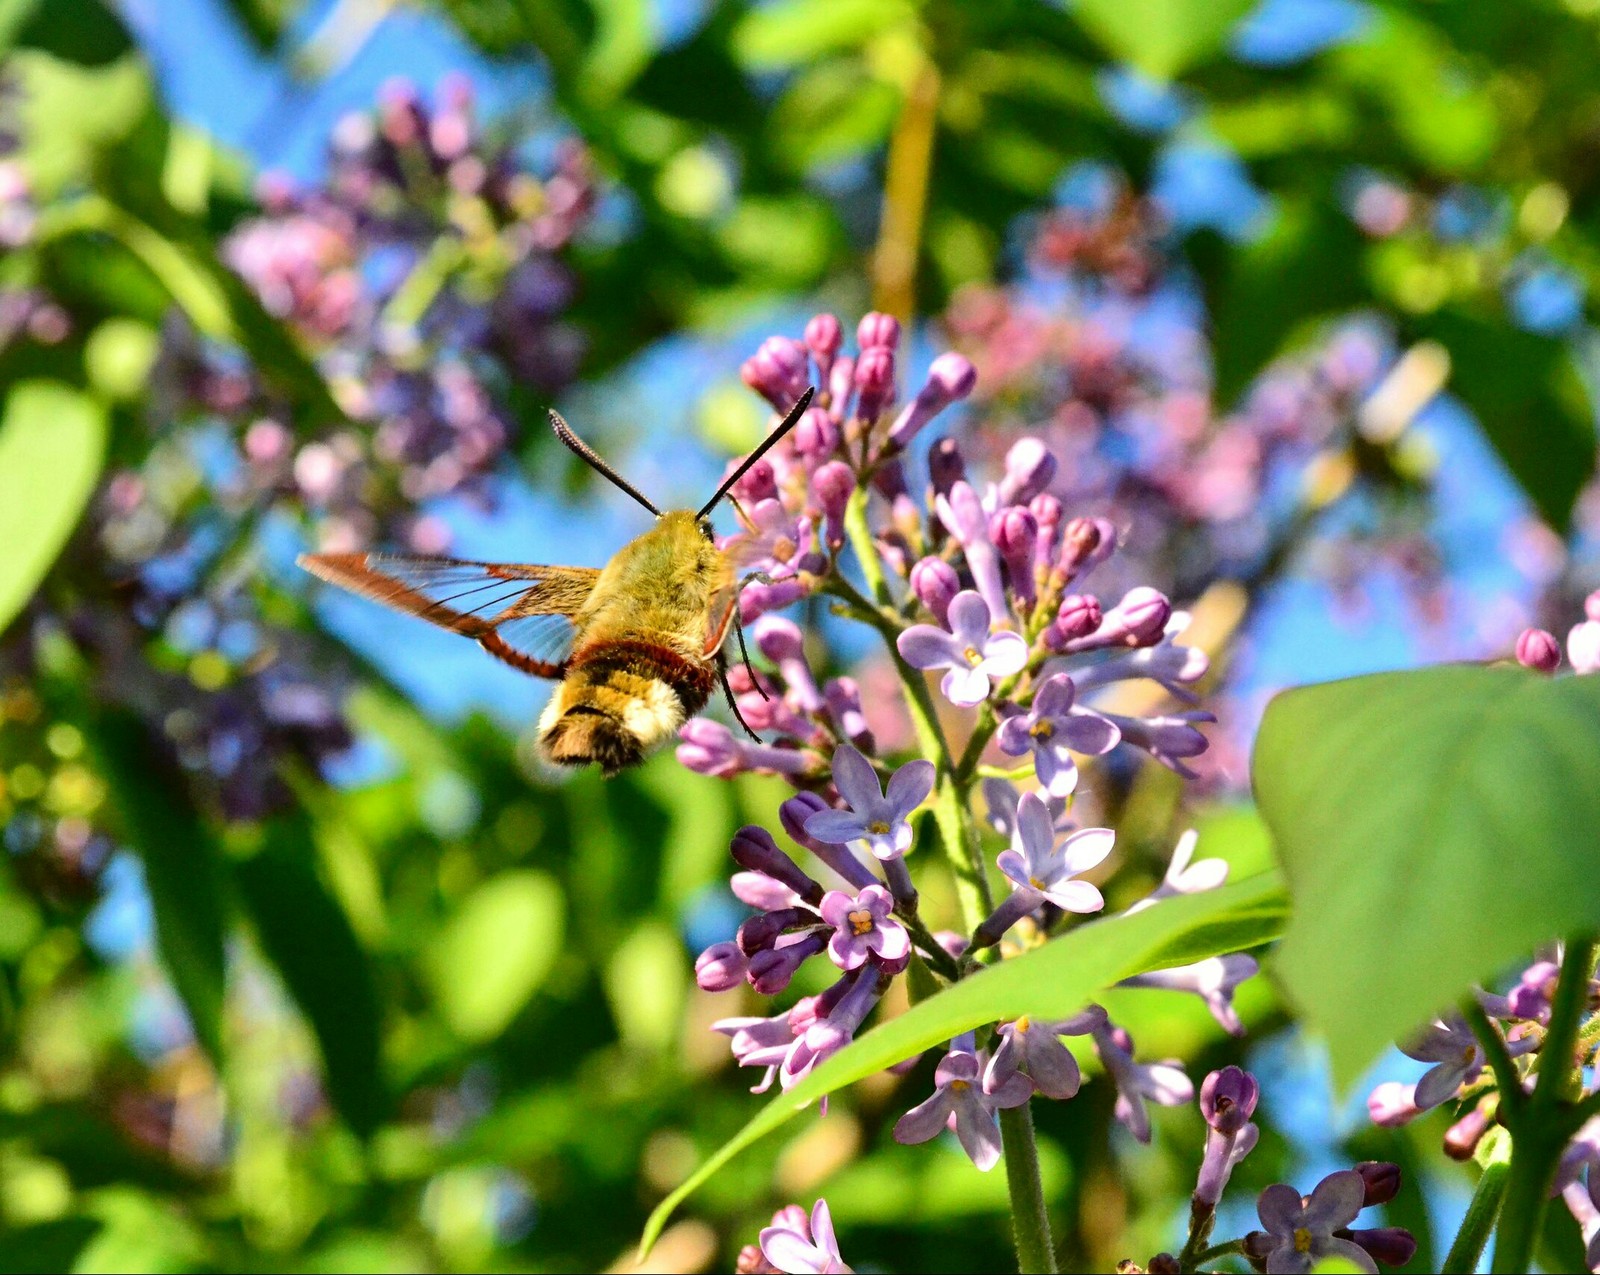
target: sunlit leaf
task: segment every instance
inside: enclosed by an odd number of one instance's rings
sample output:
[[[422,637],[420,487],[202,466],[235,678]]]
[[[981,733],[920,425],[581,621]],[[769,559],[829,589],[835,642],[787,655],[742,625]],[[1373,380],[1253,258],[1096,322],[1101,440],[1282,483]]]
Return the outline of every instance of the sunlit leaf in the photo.
[[[329,1099],[352,1128],[362,1135],[370,1134],[385,1114],[386,1096],[379,1068],[380,1008],[369,962],[345,913],[318,875],[310,822],[300,815],[288,815],[270,821],[260,850],[236,866],[241,897],[265,952],[312,1027],[323,1057]]]
[[[529,869],[499,874],[465,899],[428,950],[426,968],[446,1022],[463,1038],[478,1041],[491,1039],[504,1030],[546,978],[561,947],[563,931],[563,901],[559,886],[550,876]]]
[[[1121,915],[1085,924],[1048,943],[962,980],[865,1034],[791,1090],[776,1097],[657,1207],[648,1221],[641,1245],[647,1252],[678,1205],[733,1158],[824,1095],[982,1025],[1027,1014],[1043,1019],[1064,1018],[1082,1009],[1098,992],[1134,974],[1256,946],[1277,936],[1286,909],[1275,873],[1214,891],[1172,899],[1130,916]]]
[[[0,546],[0,632],[6,628],[35,591],[78,523],[101,469],[106,449],[106,421],[103,407],[89,396],[56,382],[32,381],[15,385],[6,398],[0,421]]]
[[[742,17],[732,37],[735,54],[751,68],[770,69],[807,63],[823,53],[857,47],[874,35],[909,18],[914,10],[903,0],[780,0],[752,8]]]
[[[1114,57],[1158,79],[1167,79],[1208,58],[1222,47],[1233,25],[1253,7],[1256,0],[1074,0],[1072,11],[1084,28]]]
[[[1600,677],[1547,678],[1519,668],[1451,666],[1357,678],[1285,692],[1269,705],[1255,749],[1253,775],[1259,807],[1270,826],[1295,905],[1276,964],[1277,975],[1294,1003],[1327,1038],[1337,1081],[1348,1085],[1388,1041],[1406,1037],[1477,981],[1490,978],[1546,941],[1600,922]]]

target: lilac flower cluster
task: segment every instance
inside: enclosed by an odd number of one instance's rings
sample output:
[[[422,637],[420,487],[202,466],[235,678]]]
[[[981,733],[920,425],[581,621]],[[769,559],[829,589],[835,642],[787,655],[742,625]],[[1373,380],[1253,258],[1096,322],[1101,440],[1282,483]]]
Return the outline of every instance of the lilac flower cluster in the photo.
[[[1218,1208],[1233,1172],[1257,1144],[1259,1131],[1253,1120],[1261,1094],[1256,1078],[1235,1065],[1210,1073],[1201,1088],[1199,1106],[1207,1127],[1205,1147],[1192,1196],[1188,1237],[1180,1255],[1159,1252],[1144,1265],[1125,1259],[1116,1268],[1127,1275],[1168,1275],[1204,1270],[1215,1260],[1241,1256],[1264,1275],[1304,1275],[1325,1258],[1337,1257],[1366,1272],[1409,1263],[1417,1250],[1414,1237],[1404,1227],[1352,1227],[1363,1210],[1393,1201],[1402,1186],[1398,1165],[1370,1160],[1325,1176],[1306,1197],[1290,1184],[1272,1184],[1260,1193],[1256,1205],[1261,1228],[1224,1243],[1210,1244]],[[1047,1031],[1018,1022],[987,1065],[972,1051],[952,1052],[939,1067],[937,1093],[901,1119],[896,1135],[909,1126],[919,1135],[901,1140],[922,1141],[950,1125],[971,1154],[998,1157],[998,1140],[993,1137],[994,1111],[1027,1102],[1030,1086],[1014,1065],[1026,1049],[1036,1087],[1076,1091],[1078,1068],[1055,1035],[1105,1032],[1104,1012],[1091,1012]],[[826,1201],[818,1199],[809,1218],[798,1205],[781,1208],[755,1244],[741,1251],[738,1271],[812,1273],[846,1271]],[[993,1087],[986,1072],[1006,1070],[1005,1079]],[[1009,1071],[998,1065],[1008,1050],[1013,1060]],[[1600,1214],[1584,1192],[1593,1217]],[[1018,1045],[1024,1036],[1037,1044]]]

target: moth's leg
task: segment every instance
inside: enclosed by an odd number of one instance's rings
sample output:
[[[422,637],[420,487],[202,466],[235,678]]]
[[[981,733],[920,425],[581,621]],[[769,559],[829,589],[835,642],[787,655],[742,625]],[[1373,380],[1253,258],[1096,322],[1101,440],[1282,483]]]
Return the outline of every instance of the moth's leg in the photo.
[[[736,615],[733,624],[740,652],[740,659],[750,674],[752,683],[764,700],[770,702],[770,697],[765,691],[750,661],[740,622]]]
[[[737,591],[741,591],[751,583],[758,583],[770,585],[779,582],[765,571],[753,571],[741,577],[736,587]]]
[[[719,652],[718,671],[720,680],[730,710],[734,718],[750,737],[754,741],[758,743],[764,742],[761,738],[747,723],[740,712],[727,677],[726,662],[721,657]]]

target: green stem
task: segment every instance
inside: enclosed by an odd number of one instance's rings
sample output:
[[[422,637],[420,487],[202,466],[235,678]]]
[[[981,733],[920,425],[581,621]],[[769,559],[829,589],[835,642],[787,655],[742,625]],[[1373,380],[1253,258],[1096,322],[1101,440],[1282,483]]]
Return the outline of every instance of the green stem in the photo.
[[[1474,996],[1469,996],[1463,1004],[1463,1013],[1485,1053],[1499,1092],[1500,1109],[1509,1116],[1520,1111],[1526,1100],[1519,1071],[1510,1055],[1502,1036]]]
[[[1573,1057],[1581,1018],[1587,1006],[1589,984],[1595,965],[1596,941],[1588,934],[1569,940],[1553,1002],[1548,1032],[1540,1056],[1540,1066],[1534,1092],[1517,1112],[1502,1112],[1512,1136],[1512,1149],[1492,1268],[1495,1273],[1529,1271],[1535,1244],[1540,1233],[1558,1159],[1578,1125],[1582,1107],[1570,1100],[1579,1080]]]
[[[1243,1244],[1241,1240],[1234,1240],[1213,1246],[1198,1254],[1195,1259],[1196,1265],[1215,1260],[1224,1256],[1243,1254]]]
[[[871,596],[877,607],[889,606],[891,596],[868,522],[866,511],[870,493],[863,474],[862,481],[851,494],[844,515],[845,530],[868,584]]]
[[[1462,1224],[1441,1267],[1442,1275],[1470,1275],[1476,1271],[1490,1233],[1498,1217],[1509,1174],[1511,1141],[1503,1129],[1492,1129],[1486,1136],[1479,1156],[1482,1172]]]
[[[999,1117],[1012,1213],[1013,1234],[1020,1275],[1053,1275],[1057,1268],[1036,1148],[1030,1102],[1018,1107],[1000,1111]]]

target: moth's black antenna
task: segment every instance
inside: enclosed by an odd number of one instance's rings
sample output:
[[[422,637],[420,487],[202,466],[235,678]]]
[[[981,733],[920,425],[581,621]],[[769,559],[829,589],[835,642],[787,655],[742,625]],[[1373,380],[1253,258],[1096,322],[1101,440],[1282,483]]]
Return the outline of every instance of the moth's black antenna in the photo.
[[[584,442],[579,438],[561,416],[553,409],[548,412],[552,428],[560,441],[601,475],[627,494],[657,517],[662,516],[662,512],[658,507],[618,474]]]
[[[790,430],[796,425],[808,406],[815,392],[814,387],[808,387],[783,420],[722,484],[714,495],[697,513],[696,518],[705,518],[739,479],[772,447]]]

